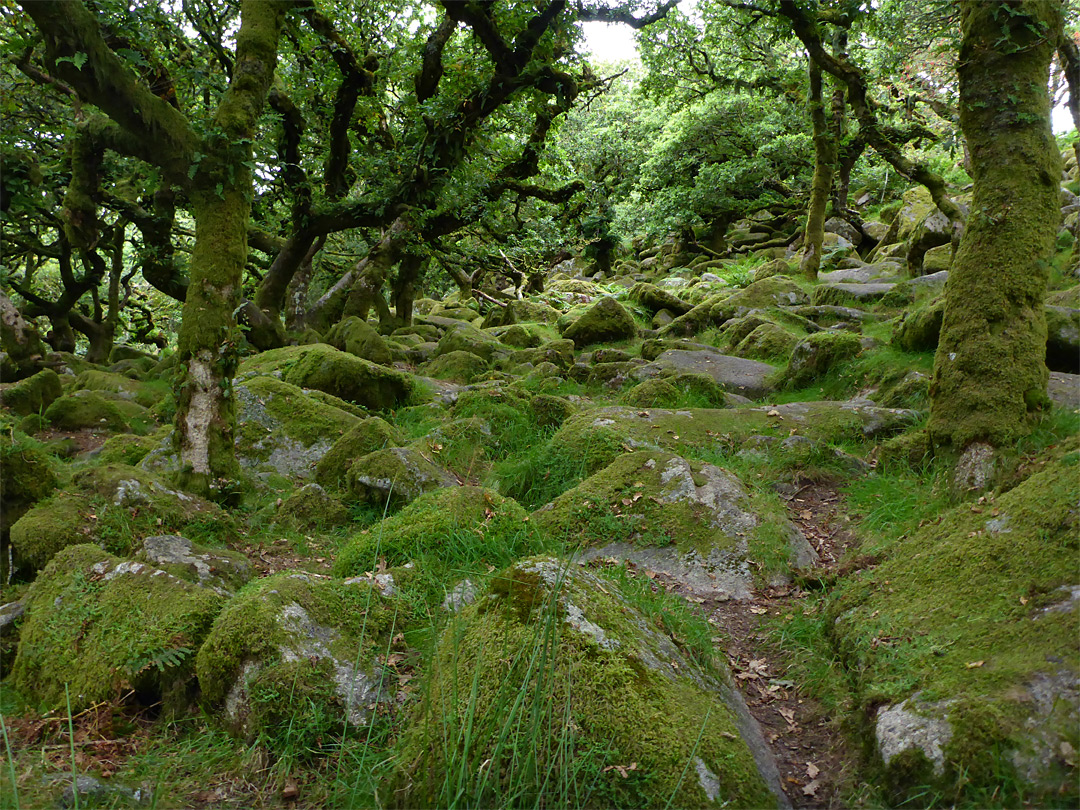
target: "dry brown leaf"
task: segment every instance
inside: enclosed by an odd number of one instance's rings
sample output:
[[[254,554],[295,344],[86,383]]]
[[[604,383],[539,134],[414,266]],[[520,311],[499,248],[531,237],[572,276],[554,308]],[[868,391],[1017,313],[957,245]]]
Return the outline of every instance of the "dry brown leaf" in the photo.
[[[814,780],[802,788],[802,793],[806,796],[811,797],[815,797],[817,792],[820,787],[820,783],[818,781]]]
[[[979,661],[969,662],[965,664],[966,668],[970,669],[977,668],[981,668],[985,663],[984,659]]]
[[[807,764],[807,774],[810,779],[815,779],[820,772],[818,767],[812,762]]]

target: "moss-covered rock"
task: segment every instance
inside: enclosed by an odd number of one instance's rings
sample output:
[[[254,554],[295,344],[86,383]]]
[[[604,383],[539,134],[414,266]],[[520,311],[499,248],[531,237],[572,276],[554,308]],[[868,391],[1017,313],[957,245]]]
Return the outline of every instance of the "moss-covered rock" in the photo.
[[[418,373],[430,377],[464,383],[468,382],[489,369],[489,362],[477,354],[468,351],[454,350],[438,356],[418,369]]]
[[[112,464],[117,463],[131,465],[136,465],[151,452],[158,448],[171,433],[171,428],[165,427],[160,431],[147,436],[136,436],[128,434],[123,434],[111,437],[102,445],[96,457],[99,462],[106,464]]]
[[[557,340],[548,342],[537,348],[516,351],[511,354],[509,360],[515,364],[530,363],[537,365],[543,362],[549,362],[561,369],[566,369],[574,364],[574,343],[570,340]]]
[[[335,324],[326,335],[324,342],[336,348],[377,364],[383,365],[391,363],[391,354],[386,342],[373,326],[356,316],[351,316]]]
[[[58,398],[64,393],[59,375],[53,369],[44,369],[33,375],[13,383],[0,385],[0,405],[19,415],[41,414]]]
[[[805,304],[809,302],[809,296],[797,283],[790,278],[782,276],[772,276],[753,283],[727,296],[713,304],[710,311],[710,318],[712,322],[719,325],[732,318],[743,316],[752,310],[773,307],[785,307]]]
[[[19,519],[11,528],[11,542],[20,561],[34,569],[42,568],[59,550],[72,545],[97,542],[110,552],[126,555],[138,548],[143,537],[170,531],[197,530],[225,541],[234,538],[237,530],[234,520],[218,506],[201,498],[173,489],[158,476],[138,468],[122,464],[110,464],[81,471],[74,476],[71,487],[38,504]]]
[[[469,353],[490,363],[497,354],[504,352],[509,352],[494,335],[466,324],[460,324],[448,330],[439,341],[437,355],[441,356],[457,352]]]
[[[637,384],[624,393],[620,400],[625,404],[634,407],[668,407],[677,402],[680,396],[680,392],[669,380],[657,377]]]
[[[197,673],[204,703],[213,711],[221,711],[221,719],[230,732],[249,740],[260,734],[274,749],[320,751],[335,743],[346,729],[359,727],[372,713],[372,705],[392,699],[395,689],[385,678],[379,655],[387,649],[387,640],[396,618],[399,628],[408,612],[397,608],[371,582],[316,579],[304,574],[281,574],[257,581],[233,598],[217,618],[197,657]]]
[[[824,443],[883,437],[900,432],[914,424],[920,417],[916,411],[883,408],[860,402],[817,401],[750,408],[725,409],[649,410],[612,406],[583,410],[569,417],[551,439],[551,453],[572,458],[588,475],[610,463],[621,453],[636,449],[667,449],[693,458],[698,453],[725,449],[754,435],[774,436],[781,439],[796,434]]]
[[[664,572],[692,591],[741,599],[751,596],[753,584],[751,565],[775,575],[785,575],[789,566],[804,566],[815,562],[818,557],[776,504],[767,505],[763,499],[753,500],[735,476],[713,465],[689,460],[665,451],[637,451],[618,456],[612,463],[533,514],[532,521],[539,530],[570,544],[599,548],[595,555],[628,559],[649,569]]]
[[[152,383],[145,383],[119,374],[94,369],[86,371],[78,375],[71,387],[71,391],[86,390],[116,394],[125,399],[129,399],[146,408],[152,408],[164,398],[170,395],[168,382],[163,380]]]
[[[313,388],[374,410],[392,408],[403,403],[413,391],[413,382],[408,375],[376,364],[324,344],[274,349],[246,359],[240,365],[240,373],[273,374],[288,383],[303,388]]]
[[[540,335],[526,327],[518,324],[515,324],[498,333],[499,341],[507,345],[518,349],[533,348],[539,347],[543,341]]]
[[[239,552],[221,548],[212,548],[196,544],[180,535],[156,535],[144,539],[141,548],[135,555],[136,560],[149,563],[181,579],[210,589],[223,596],[232,596],[256,574],[249,560]]]
[[[667,290],[645,282],[638,282],[630,291],[629,295],[630,299],[641,304],[651,316],[662,310],[667,310],[676,316],[684,314],[692,309],[692,305]]]
[[[399,743],[395,758],[399,768],[385,794],[394,807],[442,806],[452,797],[478,807],[500,803],[515,789],[540,790],[540,778],[514,779],[523,756],[532,772],[549,775],[543,786],[545,800],[561,806],[703,807],[707,806],[764,807],[776,805],[777,780],[761,777],[750,748],[740,734],[749,733],[744,711],[720,672],[689,657],[623,596],[613,583],[576,567],[545,558],[524,561],[501,573],[477,602],[459,612],[443,633],[430,665],[426,699]],[[441,742],[465,738],[471,743],[465,750]]]
[[[892,283],[857,283],[840,282],[836,283],[825,283],[815,287],[812,296],[812,303],[816,306],[859,306],[881,301],[896,290],[899,285]],[[895,294],[891,300],[890,306],[902,306],[914,299],[913,293],[906,287],[903,295]]]
[[[425,457],[419,449],[414,447],[395,447],[376,451],[357,459],[348,469],[346,475],[346,489],[354,499],[379,505],[390,504],[399,507],[410,502],[425,492],[444,487],[458,486],[459,482],[454,476]]]
[[[55,427],[66,430],[96,429],[117,432],[127,432],[129,428],[128,420],[118,403],[92,391],[84,390],[57,398],[46,410],[44,416]]]
[[[109,355],[109,363],[116,363],[127,360],[139,361],[148,360],[152,363],[156,363],[160,360],[154,355],[135,347],[122,344],[114,345]]]
[[[732,352],[736,356],[755,359],[778,361],[790,357],[793,350],[799,342],[799,337],[780,325],[772,322],[764,322],[753,329],[733,347]]]
[[[395,515],[352,538],[340,551],[334,566],[334,572],[342,577],[356,576],[373,569],[381,555],[391,567],[423,559],[428,567],[449,555],[448,550],[461,542],[459,535],[468,534],[470,544],[478,536],[485,542],[501,549],[523,545],[523,536],[530,531],[527,514],[515,501],[502,497],[493,491],[471,486],[461,486],[432,491],[421,495]]]
[[[812,334],[801,340],[792,350],[788,365],[784,373],[785,384],[788,388],[795,389],[808,386],[825,374],[856,356],[861,350],[861,342],[859,336],[848,331],[838,330],[836,331],[823,331]]]
[[[508,304],[508,308],[513,314],[514,322],[519,324],[530,323],[542,323],[551,324],[556,322],[561,314],[559,310],[545,303],[526,299],[512,301]]]
[[[310,483],[301,487],[281,503],[277,510],[277,523],[291,526],[303,530],[327,528],[342,525],[349,521],[348,510],[339,499],[330,495],[317,483]]]
[[[399,447],[406,443],[404,438],[396,428],[379,417],[371,417],[355,425],[339,438],[315,465],[315,481],[324,487],[337,489],[344,485],[348,468],[357,459],[370,453],[390,447]]]
[[[30,505],[48,496],[58,485],[51,460],[38,444],[13,431],[0,434],[0,507],[6,513],[11,509]]]
[[[237,457],[243,467],[253,471],[271,471],[279,475],[298,478],[310,477],[314,467],[339,439],[362,421],[354,414],[307,394],[296,386],[268,376],[253,376],[234,387],[238,413]]]
[[[562,332],[564,339],[572,340],[577,348],[596,343],[630,339],[636,335],[637,329],[632,316],[620,303],[613,298],[605,296],[588,308]]]
[[[89,516],[93,513],[91,500],[87,496],[70,492],[60,492],[26,512],[11,526],[10,540],[16,559],[16,565],[35,571],[44,568],[56,553],[67,547],[95,541],[94,522]]]
[[[827,618],[861,702],[854,711],[874,710],[875,735],[885,767],[884,781],[894,787],[894,800],[901,801],[930,786],[951,802],[979,804],[995,792],[1006,805],[1043,796],[1053,805],[1073,806],[1077,797],[1076,766],[1060,753],[1072,750],[1080,711],[1080,692],[1075,685],[1080,662],[1076,639],[1078,608],[1076,570],[1080,455],[1073,449],[1005,494],[990,496],[980,506],[962,505],[894,542],[881,564],[852,576],[831,596]],[[917,727],[934,723],[942,730],[936,751]],[[901,722],[905,712],[923,720]]]
[[[944,298],[940,297],[922,305],[914,307],[904,312],[894,330],[892,343],[903,350],[913,352],[934,351],[937,346],[942,324],[944,309]]]
[[[189,702],[195,653],[225,600],[215,592],[184,581],[147,564],[120,560],[93,545],[78,545],[58,553],[32,585],[25,599],[27,611],[21,630],[21,644],[11,675],[15,687],[53,708],[66,709],[69,695],[71,711],[77,712],[99,702],[114,699],[131,688],[162,700],[168,709],[183,710]]]

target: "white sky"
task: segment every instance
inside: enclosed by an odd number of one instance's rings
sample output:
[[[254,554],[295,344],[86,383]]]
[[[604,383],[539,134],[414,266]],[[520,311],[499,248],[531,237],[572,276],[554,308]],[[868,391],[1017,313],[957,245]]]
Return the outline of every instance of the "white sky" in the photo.
[[[583,26],[586,50],[599,62],[615,62],[629,59],[638,60],[637,44],[634,40],[634,29],[627,25],[596,22],[585,22]]]

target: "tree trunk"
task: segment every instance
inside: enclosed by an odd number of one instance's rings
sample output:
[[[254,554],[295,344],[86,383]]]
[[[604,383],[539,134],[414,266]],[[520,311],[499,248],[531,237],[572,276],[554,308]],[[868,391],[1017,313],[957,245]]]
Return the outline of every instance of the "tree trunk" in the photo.
[[[824,235],[824,227],[826,208],[829,199],[836,156],[836,144],[828,126],[824,105],[822,71],[820,64],[811,57],[809,61],[809,91],[808,104],[812,121],[815,152],[815,166],[811,189],[810,200],[804,239],[804,252],[800,268],[805,277],[815,281],[819,272]]]
[[[274,74],[278,41],[285,11],[284,4],[247,0],[243,3],[232,82],[215,115],[215,128],[225,136],[205,142],[206,153],[198,164],[191,200],[197,231],[190,264],[190,277],[178,343],[177,408],[174,439],[181,462],[180,482],[183,487],[206,494],[229,494],[239,473],[233,442],[235,414],[232,380],[238,361],[238,329],[234,313],[241,300],[240,291],[247,254],[247,227],[250,214],[252,142],[256,122]]]
[[[395,320],[398,325],[403,327],[412,325],[413,309],[417,282],[421,276],[424,263],[424,257],[408,254],[401,260],[394,285],[395,307]]]
[[[123,266],[123,254],[126,226],[119,222],[115,229],[113,249],[110,265],[107,309],[104,316],[94,329],[84,332],[89,341],[89,348],[85,359],[89,362],[100,364],[107,363],[114,344],[116,327],[119,321],[120,299],[120,289]],[[73,323],[74,328],[79,328],[77,324]],[[96,312],[101,308],[95,306]]]
[[[952,446],[960,451],[976,440],[1000,446],[1027,432],[1027,416],[1047,403],[1046,328],[1043,302],[1060,214],[1059,203],[1060,157],[1050,128],[1050,103],[1047,91],[1049,65],[1061,28],[1061,4],[1055,0],[1023,0],[1002,4],[966,0],[961,4],[962,42],[959,58],[961,128],[970,148],[974,191],[972,207],[946,287],[945,310],[931,387],[930,437],[935,446]]]
[[[18,368],[18,376],[24,376],[35,370],[46,353],[45,347],[37,331],[32,324],[25,319],[4,292],[0,289],[0,347],[8,356],[12,364]]]

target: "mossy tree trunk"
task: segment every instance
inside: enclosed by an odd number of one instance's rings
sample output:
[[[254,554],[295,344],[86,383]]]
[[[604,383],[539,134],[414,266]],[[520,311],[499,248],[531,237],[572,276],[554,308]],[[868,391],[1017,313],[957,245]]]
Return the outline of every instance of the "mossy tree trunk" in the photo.
[[[961,450],[976,440],[1000,446],[1027,432],[1027,417],[1046,403],[1047,372],[1045,358],[1047,332],[1043,304],[1059,217],[1060,158],[1051,130],[1047,85],[1050,60],[1061,29],[1061,3],[1056,0],[1017,0],[1005,4],[966,0],[961,4],[962,42],[959,58],[960,123],[971,153],[974,194],[970,215],[947,284],[944,316],[931,387],[930,435],[935,446],[949,446]]]
[[[7,355],[10,361],[17,369],[17,376],[24,376],[35,371],[46,353],[46,348],[33,324],[26,320],[4,292],[0,288],[0,346]]]
[[[801,272],[810,280],[816,280],[819,271],[824,237],[824,225],[827,204],[829,200],[837,154],[836,143],[828,125],[823,92],[823,78],[821,64],[811,56],[809,60],[809,82],[808,105],[812,122],[815,153],[815,167],[812,181],[807,221],[804,237],[804,252],[800,267]]]
[[[230,86],[216,112],[212,133],[204,140],[204,157],[198,162],[190,197],[197,230],[189,268],[190,277],[178,341],[178,397],[174,439],[181,461],[181,486],[208,494],[229,489],[239,473],[234,451],[235,402],[232,393],[232,380],[238,361],[238,329],[235,313],[241,302],[241,285],[247,257],[247,234],[252,192],[252,144],[256,123],[274,75],[279,37],[285,12],[284,4],[248,0],[242,4],[241,26],[237,36],[237,54]]]
[[[288,3],[275,0],[242,0],[232,77],[207,133],[197,133],[178,109],[153,93],[107,45],[97,19],[80,0],[56,0],[47,3],[22,0],[21,5],[45,37],[45,60],[51,72],[108,116],[88,121],[88,134],[111,150],[140,159],[161,169],[167,182],[187,192],[196,222],[196,241],[189,266],[190,280],[186,286],[176,276],[168,256],[156,258],[168,293],[185,299],[179,342],[178,403],[174,436],[181,463],[180,485],[205,493],[221,489],[238,474],[232,439],[234,418],[230,381],[236,365],[237,335],[235,312],[240,301],[240,286],[247,253],[247,229],[250,210],[252,138],[275,71],[278,42]],[[165,215],[151,218],[171,222],[172,200],[163,201]],[[84,223],[87,205],[74,205]],[[153,225],[145,215],[139,228]]]

